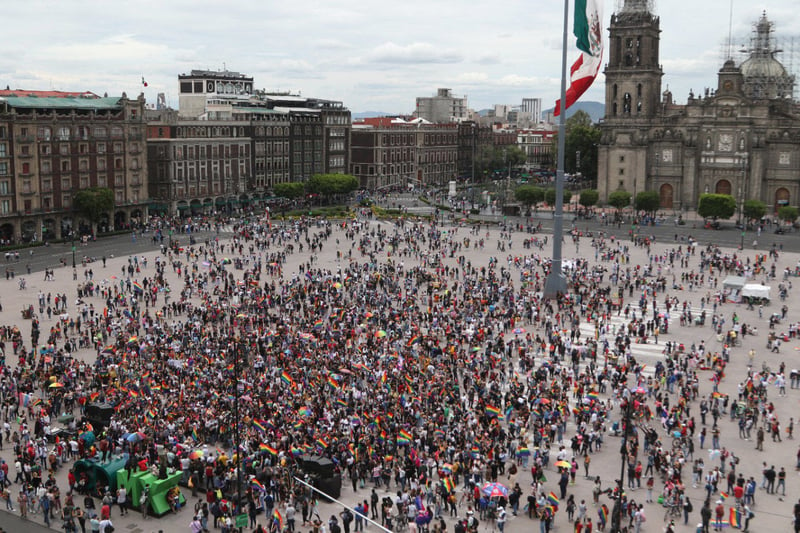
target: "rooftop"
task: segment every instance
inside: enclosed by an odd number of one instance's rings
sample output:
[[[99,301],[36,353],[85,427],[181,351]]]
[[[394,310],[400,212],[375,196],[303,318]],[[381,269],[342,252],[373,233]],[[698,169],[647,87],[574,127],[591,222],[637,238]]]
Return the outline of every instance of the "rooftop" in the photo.
[[[13,90],[7,89],[5,90],[0,90],[0,97],[13,96],[18,96],[37,97],[41,98],[45,97],[54,98],[72,98],[76,97],[85,98],[99,98],[99,96],[89,91],[81,92],[49,91],[26,90],[22,89],[17,89]]]
[[[121,109],[120,101],[122,97],[89,97],[61,96],[55,97],[49,96],[45,97],[33,96],[4,96],[0,95],[0,102],[7,104],[10,108],[31,109],[72,109],[95,110],[104,110]]]

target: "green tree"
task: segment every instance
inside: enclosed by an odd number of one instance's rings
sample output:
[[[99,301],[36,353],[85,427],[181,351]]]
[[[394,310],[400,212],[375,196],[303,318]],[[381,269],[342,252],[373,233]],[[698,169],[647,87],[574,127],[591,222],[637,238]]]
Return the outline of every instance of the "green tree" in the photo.
[[[545,202],[550,206],[554,206],[556,201],[556,188],[549,188],[544,191],[545,198]],[[563,203],[566,204],[570,202],[572,194],[570,190],[563,190]]]
[[[514,195],[516,200],[521,203],[528,206],[536,205],[544,200],[544,191],[542,188],[531,185],[522,185],[515,190]]]
[[[746,220],[760,220],[766,213],[766,204],[760,200],[752,199],[744,202],[743,207],[743,215]]]
[[[481,176],[496,172],[504,176],[508,176],[510,168],[516,167],[525,163],[527,159],[524,151],[517,146],[513,145],[507,146],[482,146],[476,155],[475,164],[477,174]]]
[[[634,203],[636,210],[643,211],[650,213],[657,211],[660,206],[660,197],[658,193],[654,191],[644,191],[637,194]]]
[[[736,212],[736,203],[734,198],[730,195],[706,193],[700,195],[697,210],[698,214],[704,218],[711,218],[715,220],[720,219],[729,219]]]
[[[284,182],[273,185],[273,192],[275,196],[292,199],[298,198],[303,196],[305,189],[304,183],[300,182]]]
[[[593,206],[597,204],[599,200],[599,194],[596,190],[590,189],[585,189],[580,192],[579,202],[582,206],[587,208]]]
[[[618,190],[610,193],[608,200],[608,204],[618,210],[624,209],[630,205],[631,201],[631,193],[627,191],[623,190]]]
[[[318,194],[323,197],[328,201],[336,196],[350,193],[359,188],[359,182],[356,177],[348,174],[313,174],[306,184],[306,190],[310,193]]]
[[[73,197],[73,206],[77,214],[89,221],[92,227],[92,232],[96,234],[96,226],[103,214],[113,211],[115,203],[113,190],[109,188],[99,187],[93,187],[78,191]]]
[[[597,147],[600,141],[600,129],[592,123],[591,117],[584,111],[580,110],[566,120],[565,153],[565,172],[572,174],[580,173],[586,178],[594,180],[597,176]],[[557,136],[554,136],[552,153],[557,162]]]
[[[792,223],[799,217],[798,208],[791,206],[783,206],[778,209],[777,214],[779,219],[788,223]]]

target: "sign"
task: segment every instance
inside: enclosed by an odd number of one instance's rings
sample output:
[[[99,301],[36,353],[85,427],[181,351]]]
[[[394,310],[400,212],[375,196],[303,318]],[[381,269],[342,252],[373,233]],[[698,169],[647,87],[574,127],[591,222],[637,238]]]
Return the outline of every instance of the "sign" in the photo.
[[[248,526],[248,515],[245,513],[236,516],[235,521],[235,527],[240,528],[247,528]]]

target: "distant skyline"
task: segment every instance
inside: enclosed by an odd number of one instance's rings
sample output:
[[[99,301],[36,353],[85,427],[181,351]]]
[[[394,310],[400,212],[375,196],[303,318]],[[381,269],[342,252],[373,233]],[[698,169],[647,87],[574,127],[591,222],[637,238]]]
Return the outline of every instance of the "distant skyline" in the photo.
[[[178,75],[195,69],[234,70],[254,77],[255,88],[300,93],[305,96],[340,100],[354,112],[412,113],[417,96],[432,96],[439,87],[450,88],[456,96],[467,96],[469,106],[477,111],[498,104],[519,104],[523,97],[541,97],[544,109],[551,108],[559,94],[563,2],[508,0],[504,2],[444,0],[365,3],[351,0],[276,2],[152,0],[106,2],[63,0],[59,2],[13,2],[4,7],[4,51],[0,59],[0,88],[39,90],[89,91],[134,97],[143,91],[149,104],[155,104],[157,93],[164,92],[171,107],[178,107]],[[685,102],[690,89],[700,95],[705,87],[716,87],[716,74],[723,63],[729,29],[730,2],[723,0],[704,1],[701,13],[696,2],[685,0],[655,0],[655,13],[661,17],[661,62],[665,73],[661,88],[670,88],[677,102]],[[748,41],[753,24],[765,9],[778,38],[791,36],[800,26],[800,17],[795,2],[780,0],[754,3],[734,0],[732,24],[735,51]],[[604,101],[603,74],[581,100]],[[607,24],[619,1],[604,1],[604,29]],[[568,65],[578,56],[571,36]],[[797,56],[800,60],[800,38],[796,39]]]

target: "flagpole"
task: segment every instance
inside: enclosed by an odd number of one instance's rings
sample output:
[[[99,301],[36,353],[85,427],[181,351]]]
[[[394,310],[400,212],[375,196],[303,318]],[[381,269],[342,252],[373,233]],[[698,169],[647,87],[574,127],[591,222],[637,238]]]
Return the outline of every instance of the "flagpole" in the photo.
[[[567,56],[569,7],[569,0],[564,0],[564,13],[562,47],[562,66],[559,122],[557,152],[556,197],[553,219],[553,252],[550,271],[545,281],[544,294],[545,299],[555,298],[566,293],[566,279],[562,270],[563,207],[564,179],[565,149],[566,103]]]

